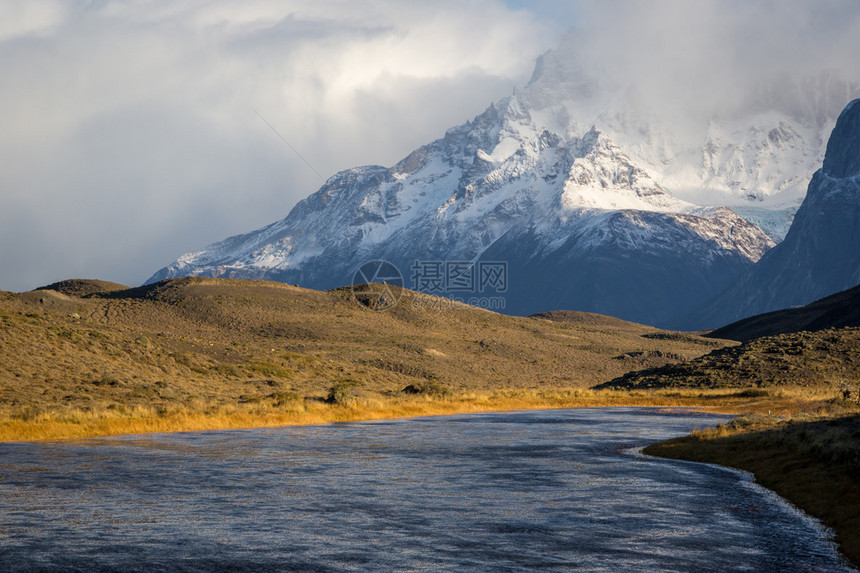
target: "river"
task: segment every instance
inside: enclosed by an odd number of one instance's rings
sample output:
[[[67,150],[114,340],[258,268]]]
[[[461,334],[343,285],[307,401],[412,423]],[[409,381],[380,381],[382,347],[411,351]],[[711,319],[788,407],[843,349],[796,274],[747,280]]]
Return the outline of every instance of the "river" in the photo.
[[[268,429],[129,436],[58,443],[0,443],[0,571],[660,571],[848,571],[818,523],[752,482],[746,474],[714,466],[649,458],[637,453],[640,446],[726,420],[718,415],[670,412],[653,409],[618,408],[525,411]]]

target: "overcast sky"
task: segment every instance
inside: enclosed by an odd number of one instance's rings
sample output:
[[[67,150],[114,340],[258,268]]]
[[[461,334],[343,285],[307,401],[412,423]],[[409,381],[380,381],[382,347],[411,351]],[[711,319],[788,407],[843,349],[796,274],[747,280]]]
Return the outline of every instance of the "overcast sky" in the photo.
[[[234,0],[0,0],[0,289],[22,291],[66,278],[99,278],[136,286],[182,253],[283,218],[292,206],[339,170],[363,164],[389,165],[527,83],[536,57],[554,46],[572,25],[594,30],[594,58],[606,53],[606,65],[666,70],[666,58],[728,71],[740,57],[811,61],[812,66],[838,52],[859,60],[857,2],[838,0],[681,1],[439,0],[428,2],[393,0]],[[266,121],[284,137],[295,152],[274,133]]]
[[[573,11],[565,1],[436,0],[430,2],[327,0],[142,0],[136,1],[0,0],[0,281],[0,289],[20,291],[70,277],[97,278],[135,285],[186,251],[275,221],[337,171],[361,164],[391,165],[416,147],[442,136],[447,128],[465,121],[527,81],[536,56],[553,46],[571,23]],[[256,115],[262,116],[307,160],[308,166]]]

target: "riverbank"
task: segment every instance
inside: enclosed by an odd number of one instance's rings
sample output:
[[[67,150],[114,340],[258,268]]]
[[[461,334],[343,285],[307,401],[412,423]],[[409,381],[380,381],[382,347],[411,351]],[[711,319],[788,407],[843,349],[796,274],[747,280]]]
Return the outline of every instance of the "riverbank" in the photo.
[[[765,413],[771,410],[800,411],[816,397],[807,391],[793,390],[766,391],[756,390],[664,391],[598,391],[583,389],[519,389],[515,388],[486,393],[480,392],[408,394],[365,396],[336,396],[308,398],[287,395],[262,401],[224,405],[191,402],[169,406],[148,407],[139,405],[128,408],[111,405],[86,409],[53,407],[18,415],[0,417],[0,441],[30,441],[76,439],[126,434],[212,430],[301,425],[434,415],[532,409],[588,407],[680,407],[719,413]]]
[[[831,402],[790,417],[785,415],[743,416],[726,425],[694,432],[690,436],[669,440],[645,448],[643,453],[661,457],[719,464],[751,472],[759,484],[775,492],[832,529],[840,549],[855,567],[860,567],[860,422],[860,413],[856,405]]]
[[[349,288],[324,292],[264,281],[185,278],[132,289],[96,281],[69,280],[25,294],[0,293],[0,440],[56,439],[134,433],[270,426],[506,409],[577,406],[674,404],[624,392],[589,397],[587,387],[639,368],[686,360],[735,343],[658,329],[593,314],[566,312],[531,318],[506,316],[459,304],[420,305],[427,297],[405,291],[397,307],[375,313],[356,301]]]

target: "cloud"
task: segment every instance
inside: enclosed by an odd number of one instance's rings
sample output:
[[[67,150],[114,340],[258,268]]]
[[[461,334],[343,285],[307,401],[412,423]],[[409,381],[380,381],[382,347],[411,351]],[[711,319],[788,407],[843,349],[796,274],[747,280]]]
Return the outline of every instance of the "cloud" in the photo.
[[[0,73],[7,79],[0,93],[0,155],[3,208],[0,213],[0,289],[23,290],[67,277],[96,277],[135,285],[182,253],[277,220],[322,182],[257,116],[257,111],[323,176],[363,163],[393,164],[417,146],[443,135],[446,128],[467,120],[526,80],[536,55],[554,45],[560,32],[526,10],[512,10],[499,0],[443,1],[430,4],[380,0],[359,3],[343,0],[303,1],[245,0],[54,2],[43,0],[24,3],[0,0]]]
[[[12,0],[1,0],[0,5],[0,41],[6,41],[17,38],[32,36],[45,35],[51,33],[64,18],[66,12],[65,8],[61,3],[49,0],[30,0],[23,2]]]
[[[576,50],[606,82],[618,87],[635,86],[649,107],[710,113],[714,110],[729,112],[734,108],[746,106],[762,84],[782,77],[797,81],[829,69],[850,80],[860,80],[860,33],[860,4],[852,0],[824,0],[813,2],[802,0],[653,0],[646,2],[619,0],[612,2],[585,0],[580,5],[582,17],[590,25],[581,31]]]

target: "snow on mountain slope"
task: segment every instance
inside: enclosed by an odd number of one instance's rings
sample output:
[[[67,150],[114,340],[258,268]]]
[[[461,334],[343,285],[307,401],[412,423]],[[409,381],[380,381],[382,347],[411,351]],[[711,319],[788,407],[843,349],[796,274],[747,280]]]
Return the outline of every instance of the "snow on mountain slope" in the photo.
[[[581,212],[581,218],[570,221],[557,241],[543,245],[542,237],[532,229],[523,229],[505,235],[484,253],[487,260],[507,260],[511,276],[506,311],[523,315],[532,314],[543,308],[570,308],[622,317],[637,322],[675,328],[685,324],[687,315],[704,300],[714,296],[725,288],[772,244],[757,228],[723,207],[685,214],[630,210]]]
[[[436,252],[476,259],[494,239],[526,220],[551,236],[559,221],[585,217],[582,211],[629,209],[674,213],[693,212],[697,206],[671,197],[602,133],[593,127],[580,137],[568,140],[537,125],[514,95],[494,105],[471,122],[448,131],[445,137],[417,150],[390,169],[374,166],[350,169],[333,176],[318,192],[298,204],[286,219],[253,233],[230,238],[203,250],[184,255],[157,277],[202,274],[249,276],[297,268],[302,262],[342,246],[360,254],[406,231],[408,235],[430,224],[428,231],[441,242]]]

